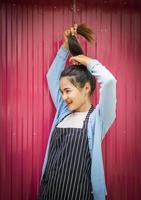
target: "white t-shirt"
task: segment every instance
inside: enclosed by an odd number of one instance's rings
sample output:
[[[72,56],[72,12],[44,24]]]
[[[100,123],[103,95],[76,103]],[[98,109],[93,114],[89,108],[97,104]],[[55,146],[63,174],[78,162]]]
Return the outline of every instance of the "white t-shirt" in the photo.
[[[64,128],[81,128],[83,127],[83,123],[85,119],[88,112],[88,111],[86,112],[74,112],[65,117],[57,126],[57,127]]]

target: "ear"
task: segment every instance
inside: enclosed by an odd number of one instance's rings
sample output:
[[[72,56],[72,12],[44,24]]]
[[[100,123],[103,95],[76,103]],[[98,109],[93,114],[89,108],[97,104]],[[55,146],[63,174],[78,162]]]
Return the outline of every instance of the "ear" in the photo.
[[[85,90],[86,94],[90,94],[91,88],[90,83],[88,82],[86,82],[84,88],[85,86]]]

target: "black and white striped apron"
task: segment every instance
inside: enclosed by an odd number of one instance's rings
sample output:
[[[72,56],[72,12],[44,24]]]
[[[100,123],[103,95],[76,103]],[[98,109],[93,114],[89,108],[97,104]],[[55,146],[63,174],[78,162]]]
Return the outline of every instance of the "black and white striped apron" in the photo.
[[[94,200],[91,186],[91,180],[90,176],[91,172],[91,158],[89,150],[87,132],[87,128],[89,116],[92,111],[93,111],[94,107],[92,105],[89,110],[83,123],[83,128],[65,128],[55,127],[54,131],[53,131],[50,143],[49,150],[48,158],[46,168],[42,179],[38,196],[38,200]]]

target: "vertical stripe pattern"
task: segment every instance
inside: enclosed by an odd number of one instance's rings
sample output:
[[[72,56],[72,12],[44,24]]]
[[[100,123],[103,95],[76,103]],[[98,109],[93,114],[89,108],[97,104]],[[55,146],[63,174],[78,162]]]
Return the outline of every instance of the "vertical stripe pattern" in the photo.
[[[37,196],[37,192],[39,185],[44,157],[52,122],[56,111],[50,96],[45,76],[55,55],[63,39],[63,31],[72,25],[72,0],[60,1],[55,0],[51,1],[45,0],[1,0],[0,3],[0,200],[35,200]],[[85,23],[93,29],[96,37],[96,41],[92,46],[88,45],[84,40],[80,38],[81,43],[87,55],[100,61],[116,76],[117,82],[117,115],[115,123],[113,124],[102,143],[103,154],[107,189],[108,193],[107,200],[137,200],[141,199],[141,144],[141,94],[140,90],[141,86],[141,1],[139,0],[81,0],[76,0],[76,23]],[[98,101],[98,86],[92,98],[95,105]]]
[[[93,198],[91,187],[90,173],[91,169],[91,160],[88,143],[87,132],[87,127],[89,116],[93,109],[93,105],[89,110],[86,117],[84,121],[83,128],[60,128],[56,127],[53,132],[50,144],[49,151],[49,155],[47,164],[45,172],[43,178],[41,182],[40,188],[38,196],[38,200],[80,200],[92,200]]]

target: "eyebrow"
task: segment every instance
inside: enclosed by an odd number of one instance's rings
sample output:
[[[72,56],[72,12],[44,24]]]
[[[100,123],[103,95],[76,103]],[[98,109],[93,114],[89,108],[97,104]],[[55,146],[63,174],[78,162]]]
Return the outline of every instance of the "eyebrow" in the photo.
[[[64,90],[71,89],[69,88],[64,88]],[[62,94],[62,91],[60,87],[59,89]]]

